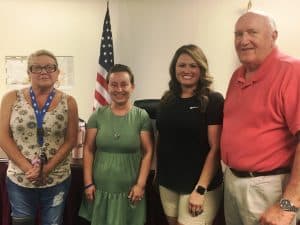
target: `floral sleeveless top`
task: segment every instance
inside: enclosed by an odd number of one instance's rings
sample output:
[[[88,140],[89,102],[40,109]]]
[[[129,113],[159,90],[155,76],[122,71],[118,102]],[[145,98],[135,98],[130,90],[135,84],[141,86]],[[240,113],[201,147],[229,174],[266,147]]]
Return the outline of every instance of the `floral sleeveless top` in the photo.
[[[17,94],[17,99],[12,108],[10,123],[10,127],[12,134],[12,136],[22,154],[32,163],[40,153],[40,147],[37,141],[37,124],[34,110],[30,104],[26,100],[22,91],[18,89]],[[64,139],[67,127],[68,115],[67,95],[64,93],[60,101],[56,107],[50,111],[46,112],[43,122],[44,136],[44,147],[48,160],[52,158],[57,152],[60,146],[64,143]],[[59,184],[69,177],[71,173],[70,164],[71,159],[70,155],[65,159],[59,165],[50,172],[46,179],[46,183],[41,186],[35,186],[30,181],[25,178],[25,173],[20,169],[10,160],[8,166],[7,175],[11,181],[21,186],[29,188],[41,188],[50,187]]]

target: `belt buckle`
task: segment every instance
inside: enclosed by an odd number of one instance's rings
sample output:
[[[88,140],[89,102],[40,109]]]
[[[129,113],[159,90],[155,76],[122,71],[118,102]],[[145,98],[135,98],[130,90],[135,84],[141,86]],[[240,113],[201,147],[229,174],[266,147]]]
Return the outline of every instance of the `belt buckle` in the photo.
[[[255,176],[253,172],[249,172],[250,177],[255,177]]]

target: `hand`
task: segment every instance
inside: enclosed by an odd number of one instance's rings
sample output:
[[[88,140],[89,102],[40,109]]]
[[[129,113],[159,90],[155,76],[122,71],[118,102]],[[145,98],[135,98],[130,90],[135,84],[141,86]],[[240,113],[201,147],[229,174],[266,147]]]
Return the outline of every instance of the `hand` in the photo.
[[[193,217],[200,215],[203,212],[203,208],[205,197],[204,195],[201,195],[194,190],[190,195],[188,205],[188,209],[190,213]]]
[[[40,164],[35,164],[25,173],[25,177],[31,182],[34,182],[38,180],[40,176],[41,171],[41,167]]]
[[[31,169],[28,170],[25,174],[25,176],[33,185],[38,186],[42,186],[46,184],[47,182],[47,172],[44,171],[46,171],[45,166],[41,166],[40,164],[34,164]]]
[[[47,163],[45,164],[44,164],[42,168],[41,175],[44,179],[45,178],[49,175],[50,171],[50,169],[48,165],[50,164]]]
[[[137,184],[135,184],[131,189],[129,193],[128,197],[131,202],[131,203],[135,204],[139,201],[142,200],[142,199],[144,195],[144,187],[141,186]]]
[[[290,225],[292,222],[295,216],[295,213],[282,210],[278,204],[278,203],[272,206],[263,213],[259,221],[260,223],[260,225]]]
[[[96,190],[95,185],[93,185],[89,187],[84,190],[86,199],[89,201],[93,201],[95,197],[95,192]]]

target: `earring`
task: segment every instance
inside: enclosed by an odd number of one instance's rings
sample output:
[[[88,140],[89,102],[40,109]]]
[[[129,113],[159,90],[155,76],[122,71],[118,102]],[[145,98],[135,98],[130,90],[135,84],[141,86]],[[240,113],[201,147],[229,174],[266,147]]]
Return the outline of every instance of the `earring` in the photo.
[[[60,84],[60,81],[58,79],[54,84],[54,88],[57,88],[55,89],[59,88]]]

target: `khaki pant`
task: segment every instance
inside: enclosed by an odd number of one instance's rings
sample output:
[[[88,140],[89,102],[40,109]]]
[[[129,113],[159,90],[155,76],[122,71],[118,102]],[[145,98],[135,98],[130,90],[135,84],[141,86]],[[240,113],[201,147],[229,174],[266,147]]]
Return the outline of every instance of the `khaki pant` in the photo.
[[[280,200],[287,181],[290,176],[286,174],[266,176],[243,178],[236,177],[229,168],[226,168],[224,178],[224,208],[226,224],[229,225],[259,225],[259,219],[263,212],[272,205]],[[296,225],[296,219],[295,219],[291,225]]]
[[[185,225],[212,225],[214,219],[219,209],[220,203],[222,199],[223,193],[223,185],[219,185],[221,186],[216,189],[205,194],[205,199],[203,209],[203,213],[196,217],[192,217],[188,210],[188,204],[189,194],[180,194],[164,187],[163,186],[159,186],[161,200],[164,211],[167,216],[177,218],[177,221]]]

